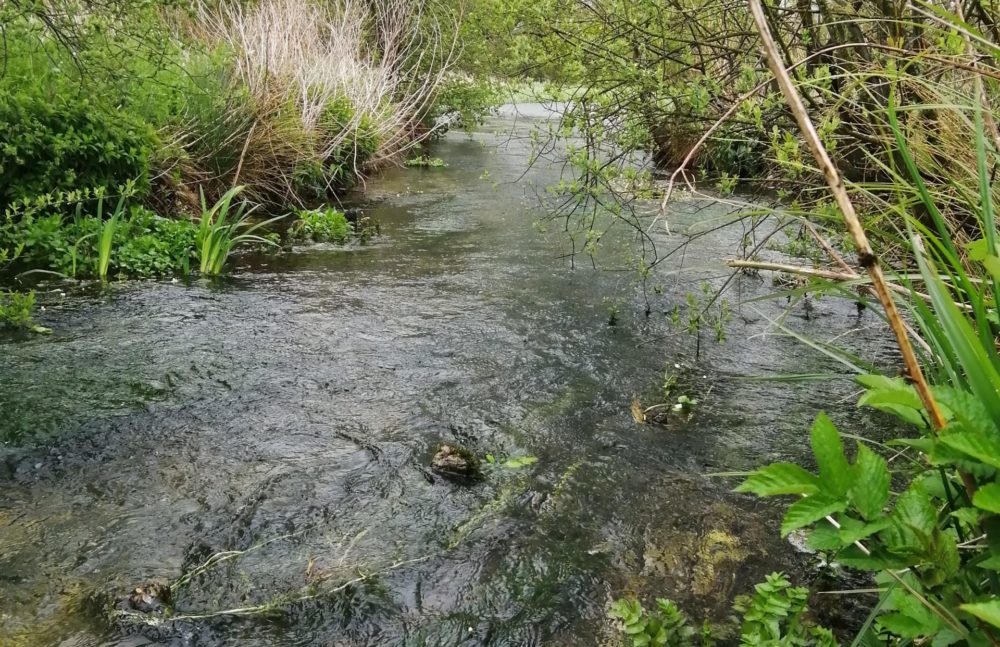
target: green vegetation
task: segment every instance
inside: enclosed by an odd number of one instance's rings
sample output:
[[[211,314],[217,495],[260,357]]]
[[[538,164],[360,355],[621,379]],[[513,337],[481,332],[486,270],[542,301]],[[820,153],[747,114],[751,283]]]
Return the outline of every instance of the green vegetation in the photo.
[[[21,328],[29,328],[33,326],[32,312],[35,305],[35,293],[31,291],[26,293],[14,292],[0,295],[0,327]]]
[[[904,380],[892,366],[879,373],[826,343],[815,347],[862,372],[860,405],[894,417],[909,433],[883,443],[861,438],[848,450],[831,418],[817,416],[810,437],[815,467],[782,462],[757,469],[737,490],[763,497],[792,496],[780,532],[803,531],[824,560],[869,573],[878,595],[853,644],[988,645],[1000,637],[1000,315],[1000,236],[996,221],[1000,164],[1000,15],[994,2],[770,2],[745,11],[719,0],[492,0],[391,2],[208,2],[192,8],[168,0],[15,2],[0,4],[3,57],[0,77],[0,262],[5,280],[18,275],[100,280],[181,275],[220,275],[240,246],[276,246],[267,227],[291,211],[293,238],[338,244],[375,235],[376,226],[324,205],[383,164],[443,168],[419,143],[456,126],[473,127],[504,97],[562,99],[562,120],[540,126],[531,134],[533,163],[558,153],[567,168],[546,194],[576,253],[600,257],[610,228],[629,226],[642,251],[625,268],[643,286],[667,255],[657,250],[669,233],[670,202],[680,193],[726,204],[747,230],[730,266],[737,272],[775,271],[788,278],[773,296],[799,300],[827,295],[873,306],[895,334],[905,365]],[[743,645],[832,645],[833,635],[809,621],[806,591],[775,573],[738,604]],[[618,600],[610,610],[634,645],[711,644],[713,630],[693,631],[678,606],[662,598],[650,612],[637,601]],[[646,307],[696,339],[696,357],[706,331],[723,343],[733,308],[719,281],[705,282],[682,301]],[[637,422],[698,415],[697,399],[676,392],[678,376],[667,371],[660,405],[631,404]],[[44,331],[32,320],[37,292],[0,291],[0,327]],[[455,532],[453,544],[522,489],[519,480]],[[625,325],[623,297],[605,298],[607,325]],[[530,455],[498,459],[489,453],[487,464],[518,470],[536,463]],[[794,256],[802,265],[762,262],[764,250]],[[763,41],[770,70],[760,62]]]
[[[857,380],[866,389],[858,403],[893,415],[918,434],[888,442],[901,454],[891,465],[864,442],[858,442],[853,462],[848,460],[835,425],[823,414],[815,421],[810,438],[819,475],[792,464],[773,464],[752,474],[739,488],[761,496],[798,495],[782,522],[782,534],[807,527],[810,545],[845,565],[875,573],[881,596],[866,622],[860,639],[911,641],[933,640],[937,644],[988,644],[1000,627],[1000,591],[995,575],[1000,559],[1000,545],[996,540],[998,515],[997,450],[1000,445],[1000,356],[997,351],[996,286],[996,229],[987,160],[987,135],[980,108],[974,109],[977,124],[975,141],[981,185],[960,208],[973,215],[982,237],[966,245],[967,256],[954,244],[939,205],[939,195],[926,187],[890,103],[889,117],[897,140],[902,167],[896,177],[900,201],[896,206],[908,235],[919,281],[927,295],[911,287],[907,304],[924,343],[923,361],[932,384],[925,389],[921,378],[914,383],[881,375],[864,375]],[[910,215],[907,195],[916,195],[932,223]],[[894,479],[907,485],[899,492],[889,488]]]
[[[293,205],[329,198],[433,132],[413,127],[464,103],[455,84],[436,101],[455,55],[453,9],[448,3],[304,3],[276,0],[244,6],[234,3],[208,3],[188,9],[167,0],[91,2],[87,0],[62,0],[49,4],[11,2],[0,7],[4,56],[0,78],[0,248],[24,249],[9,271],[39,270],[77,277],[159,276],[186,273],[193,257],[202,273],[221,273],[227,254],[240,243],[262,241],[251,233],[259,226],[245,219],[257,204],[278,215]],[[240,203],[233,218],[226,213],[237,185]],[[105,199],[118,203],[114,211],[105,210]]]
[[[295,236],[301,238],[318,242],[327,242],[344,243],[348,241],[353,233],[353,229],[346,217],[345,213],[331,207],[327,207],[310,210],[301,210],[296,213],[297,220],[293,227]]]
[[[201,196],[202,212],[195,241],[195,250],[201,274],[214,275],[220,274],[233,248],[238,245],[249,242],[254,242],[264,245],[275,244],[269,240],[253,233],[276,219],[250,224],[249,213],[243,204],[239,205],[234,214],[230,214],[233,199],[245,188],[238,185],[226,192],[215,205],[209,209],[203,192]]]
[[[801,587],[794,587],[782,573],[773,573],[754,587],[754,594],[737,598],[734,608],[743,619],[739,637],[741,645],[792,645],[830,647],[838,644],[828,629],[816,626],[807,619],[809,590]],[[656,610],[647,612],[638,600],[619,599],[613,602],[608,615],[620,622],[633,647],[689,647],[696,645],[707,647],[714,645],[717,637],[707,621],[698,633],[690,626],[687,618],[672,601],[660,598],[656,602]]]
[[[425,155],[422,155],[408,159],[404,164],[407,167],[437,168],[446,167],[447,165],[442,159]]]

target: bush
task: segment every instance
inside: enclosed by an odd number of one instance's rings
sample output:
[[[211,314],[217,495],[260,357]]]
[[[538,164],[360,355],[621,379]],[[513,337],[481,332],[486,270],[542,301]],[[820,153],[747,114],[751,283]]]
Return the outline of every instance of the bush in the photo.
[[[54,191],[86,187],[115,187],[134,179],[140,192],[148,188],[151,156],[160,143],[152,127],[128,113],[107,109],[83,97],[49,96],[31,89],[15,92],[0,88],[0,209],[4,209],[16,200]]]

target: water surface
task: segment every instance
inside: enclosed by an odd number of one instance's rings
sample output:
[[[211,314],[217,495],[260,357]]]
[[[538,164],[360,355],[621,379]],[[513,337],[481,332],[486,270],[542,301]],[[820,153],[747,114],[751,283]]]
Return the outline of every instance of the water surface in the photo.
[[[49,305],[40,318],[54,335],[0,340],[0,437],[10,438],[0,458],[0,645],[598,645],[612,633],[604,613],[610,599],[628,593],[674,597],[695,617],[724,618],[731,599],[771,569],[794,568],[797,580],[809,582],[812,566],[776,537],[780,508],[729,492],[735,480],[708,475],[806,455],[807,424],[824,408],[850,431],[866,433],[870,419],[854,412],[850,382],[779,383],[742,379],[783,373],[844,372],[843,367],[790,337],[766,333],[766,320],[783,314],[783,301],[737,308],[722,346],[706,333],[697,358],[692,338],[671,327],[664,314],[707,279],[719,281],[744,232],[739,227],[706,235],[654,271],[649,319],[633,275],[568,263],[566,236],[545,219],[535,191],[558,178],[559,167],[527,166],[529,116],[513,120],[508,110],[471,135],[451,133],[432,150],[450,165],[433,169],[391,169],[368,183],[363,202],[383,234],[368,246],[312,246],[281,256],[246,260],[222,283],[129,282],[100,291],[77,290]],[[177,596],[177,613],[192,616],[269,604],[271,613],[189,619],[142,630],[103,621],[93,602],[155,577],[173,581],[218,552],[251,550],[199,576]],[[885,336],[876,319],[830,299],[788,314],[787,324],[819,339],[844,339],[868,360],[885,360]],[[480,482],[461,485],[429,475],[429,460],[440,442],[458,443],[495,460],[532,456],[538,461],[520,468],[490,467]],[[699,400],[690,420],[678,415],[662,426],[637,425],[629,412],[633,396],[652,404],[665,367],[678,365],[679,391]],[[680,204],[670,215],[675,233],[719,212]],[[772,291],[765,281],[746,276],[730,299]],[[626,237],[606,243],[609,258],[631,246]],[[681,240],[657,229],[661,250]],[[610,306],[619,308],[617,326],[608,326]]]

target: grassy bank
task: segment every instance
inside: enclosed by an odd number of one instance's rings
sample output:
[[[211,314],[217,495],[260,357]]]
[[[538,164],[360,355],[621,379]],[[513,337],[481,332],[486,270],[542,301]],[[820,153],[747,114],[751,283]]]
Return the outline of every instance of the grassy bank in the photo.
[[[204,264],[204,241],[224,230],[232,245],[221,245],[227,252],[240,243],[266,243],[252,235],[247,205],[256,205],[255,217],[309,212],[305,207],[330,201],[379,167],[406,159],[408,150],[433,133],[435,116],[450,108],[462,88],[447,76],[456,56],[457,19],[448,5],[399,1],[315,3],[269,0],[260,3],[214,2],[185,6],[152,0],[143,2],[68,0],[44,4],[12,2],[0,7],[4,44],[0,83],[0,269],[7,277],[34,269],[73,278],[143,277],[220,270],[223,262]]]

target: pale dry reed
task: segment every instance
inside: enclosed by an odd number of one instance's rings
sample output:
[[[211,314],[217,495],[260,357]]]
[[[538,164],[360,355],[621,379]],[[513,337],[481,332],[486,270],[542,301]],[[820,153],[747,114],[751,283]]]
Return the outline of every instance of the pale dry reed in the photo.
[[[295,198],[291,183],[292,169],[311,161],[323,163],[353,146],[353,175],[361,178],[366,166],[375,166],[397,157],[419,140],[418,123],[427,113],[436,90],[457,55],[458,16],[433,10],[430,0],[340,0],[326,4],[287,0],[268,0],[249,8],[233,2],[210,9],[204,4],[198,14],[205,33],[234,52],[236,77],[248,90],[256,107],[256,124],[247,134],[235,179],[251,185],[262,182],[272,191],[277,183],[285,186],[288,198]],[[349,121],[332,127],[322,119],[328,106],[349,104]],[[359,136],[377,141],[377,149],[359,156]]]

